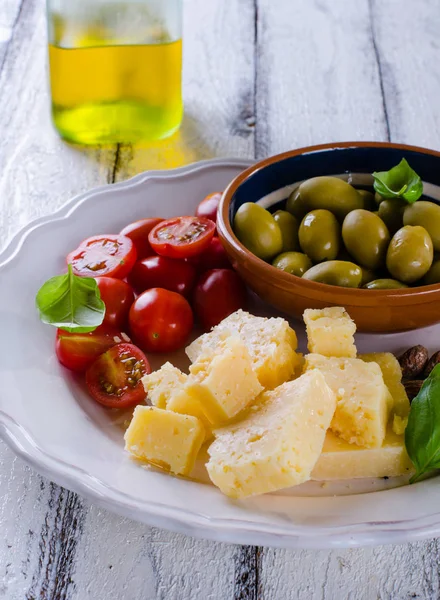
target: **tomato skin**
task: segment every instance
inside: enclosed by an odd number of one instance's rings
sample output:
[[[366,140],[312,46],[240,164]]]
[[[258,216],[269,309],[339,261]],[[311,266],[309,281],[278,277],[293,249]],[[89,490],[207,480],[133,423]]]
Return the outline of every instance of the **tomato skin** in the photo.
[[[134,294],[132,289],[129,284],[122,280],[108,277],[98,277],[96,280],[100,293],[102,299],[106,307],[105,317],[103,323],[119,329],[124,329],[128,321],[128,316],[130,308],[134,300]]]
[[[151,230],[158,224],[165,219],[160,218],[147,218],[132,223],[128,225],[121,230],[120,234],[129,237],[133,242],[136,248],[138,261],[139,260],[155,254],[148,240],[148,236]]]
[[[203,274],[200,278],[195,289],[193,299],[193,305],[196,315],[204,329],[208,330],[217,325],[224,319],[232,313],[240,309],[246,308],[247,298],[246,287],[240,278],[233,270],[227,269],[213,269]]]
[[[94,236],[83,240],[79,246],[67,256],[67,263],[72,265],[72,269],[75,275],[86,277],[95,277],[104,276],[124,279],[131,270],[136,260],[136,249],[131,239],[125,236],[109,234],[105,235]]]
[[[187,296],[191,293],[195,283],[196,273],[194,266],[182,260],[173,259],[162,256],[152,256],[137,262],[134,266],[128,278],[129,283],[132,285],[137,294],[139,294],[150,288],[163,288]]]
[[[59,329],[57,331],[55,347],[56,354],[59,361],[63,366],[73,371],[80,372],[84,372],[99,356],[117,343],[121,341],[121,331],[106,325],[102,325],[94,331],[89,333],[72,333]]]
[[[86,372],[86,383],[90,394],[95,401],[109,408],[126,408],[142,403],[146,396],[141,379],[146,374],[151,372],[149,362],[141,350],[132,344],[128,343],[119,343],[108,350],[93,362]]]
[[[152,288],[141,294],[135,301],[130,310],[129,321],[132,335],[140,347],[147,352],[170,352],[182,348],[185,344],[193,326],[193,313],[188,301],[181,295],[171,291],[160,288]]]
[[[189,258],[197,255],[203,252],[209,245],[215,231],[215,224],[210,220],[202,217],[188,216],[183,216],[164,221],[156,226],[149,234],[149,241],[153,249],[157,254],[171,258]]]
[[[213,237],[207,249],[201,254],[195,257],[188,259],[189,262],[195,266],[199,274],[212,269],[232,268],[226,253],[218,237]]]
[[[217,219],[217,212],[220,200],[221,200],[222,194],[221,192],[215,192],[207,196],[201,201],[196,210],[196,216],[200,217],[204,217],[209,219],[216,223]]]

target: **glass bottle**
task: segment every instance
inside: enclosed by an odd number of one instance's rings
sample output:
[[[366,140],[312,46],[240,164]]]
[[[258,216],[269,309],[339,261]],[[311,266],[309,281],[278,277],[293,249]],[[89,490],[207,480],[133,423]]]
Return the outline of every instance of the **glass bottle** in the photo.
[[[181,88],[182,44],[182,0],[47,0],[50,79],[53,122],[61,137],[71,142],[86,144],[150,141],[167,137],[177,130],[181,122],[183,110]]]

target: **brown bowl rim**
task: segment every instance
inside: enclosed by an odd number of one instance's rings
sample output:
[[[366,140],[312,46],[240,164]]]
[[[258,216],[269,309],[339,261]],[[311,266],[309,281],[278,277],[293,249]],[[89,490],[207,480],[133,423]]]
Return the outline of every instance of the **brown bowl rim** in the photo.
[[[229,208],[233,196],[239,187],[249,178],[258,171],[270,165],[285,159],[318,151],[341,148],[359,148],[363,147],[380,148],[392,148],[407,151],[411,151],[434,156],[440,160],[440,152],[423,147],[389,142],[338,142],[307,146],[274,155],[256,162],[234,178],[223,193],[219,204],[217,226],[220,237],[233,247],[241,258],[246,260],[254,269],[259,270],[270,280],[275,280],[290,286],[294,282],[310,292],[315,293],[337,290],[338,295],[346,297],[348,301],[353,301],[373,295],[377,298],[387,299],[393,304],[398,303],[405,298],[414,300],[416,296],[423,303],[432,301],[432,296],[440,291],[440,284],[393,290],[371,290],[355,288],[346,288],[310,281],[282,271],[254,255],[241,244],[233,231],[229,218]]]

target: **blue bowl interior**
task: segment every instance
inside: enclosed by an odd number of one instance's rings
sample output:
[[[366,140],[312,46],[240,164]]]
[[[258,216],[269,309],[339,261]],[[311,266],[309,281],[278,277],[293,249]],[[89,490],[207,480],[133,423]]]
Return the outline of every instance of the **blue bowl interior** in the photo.
[[[346,173],[370,173],[389,170],[405,158],[414,170],[419,174],[423,181],[440,186],[440,159],[435,156],[414,151],[401,150],[396,148],[360,147],[332,148],[325,150],[315,151],[284,159],[256,171],[237,189],[231,201],[229,216],[232,222],[234,216],[239,207],[246,202],[255,202],[267,195],[284,187],[312,177],[326,175],[334,175]],[[280,208],[279,203],[270,209]]]

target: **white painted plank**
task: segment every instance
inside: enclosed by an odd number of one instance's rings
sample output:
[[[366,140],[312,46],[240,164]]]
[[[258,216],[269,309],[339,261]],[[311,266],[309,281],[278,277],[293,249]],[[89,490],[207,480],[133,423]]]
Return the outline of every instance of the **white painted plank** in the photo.
[[[378,66],[374,52],[368,0],[336,0],[288,0],[274,4],[271,0],[258,0],[257,55],[257,153],[260,157],[307,145],[347,140],[386,139],[386,125],[383,112]]]

